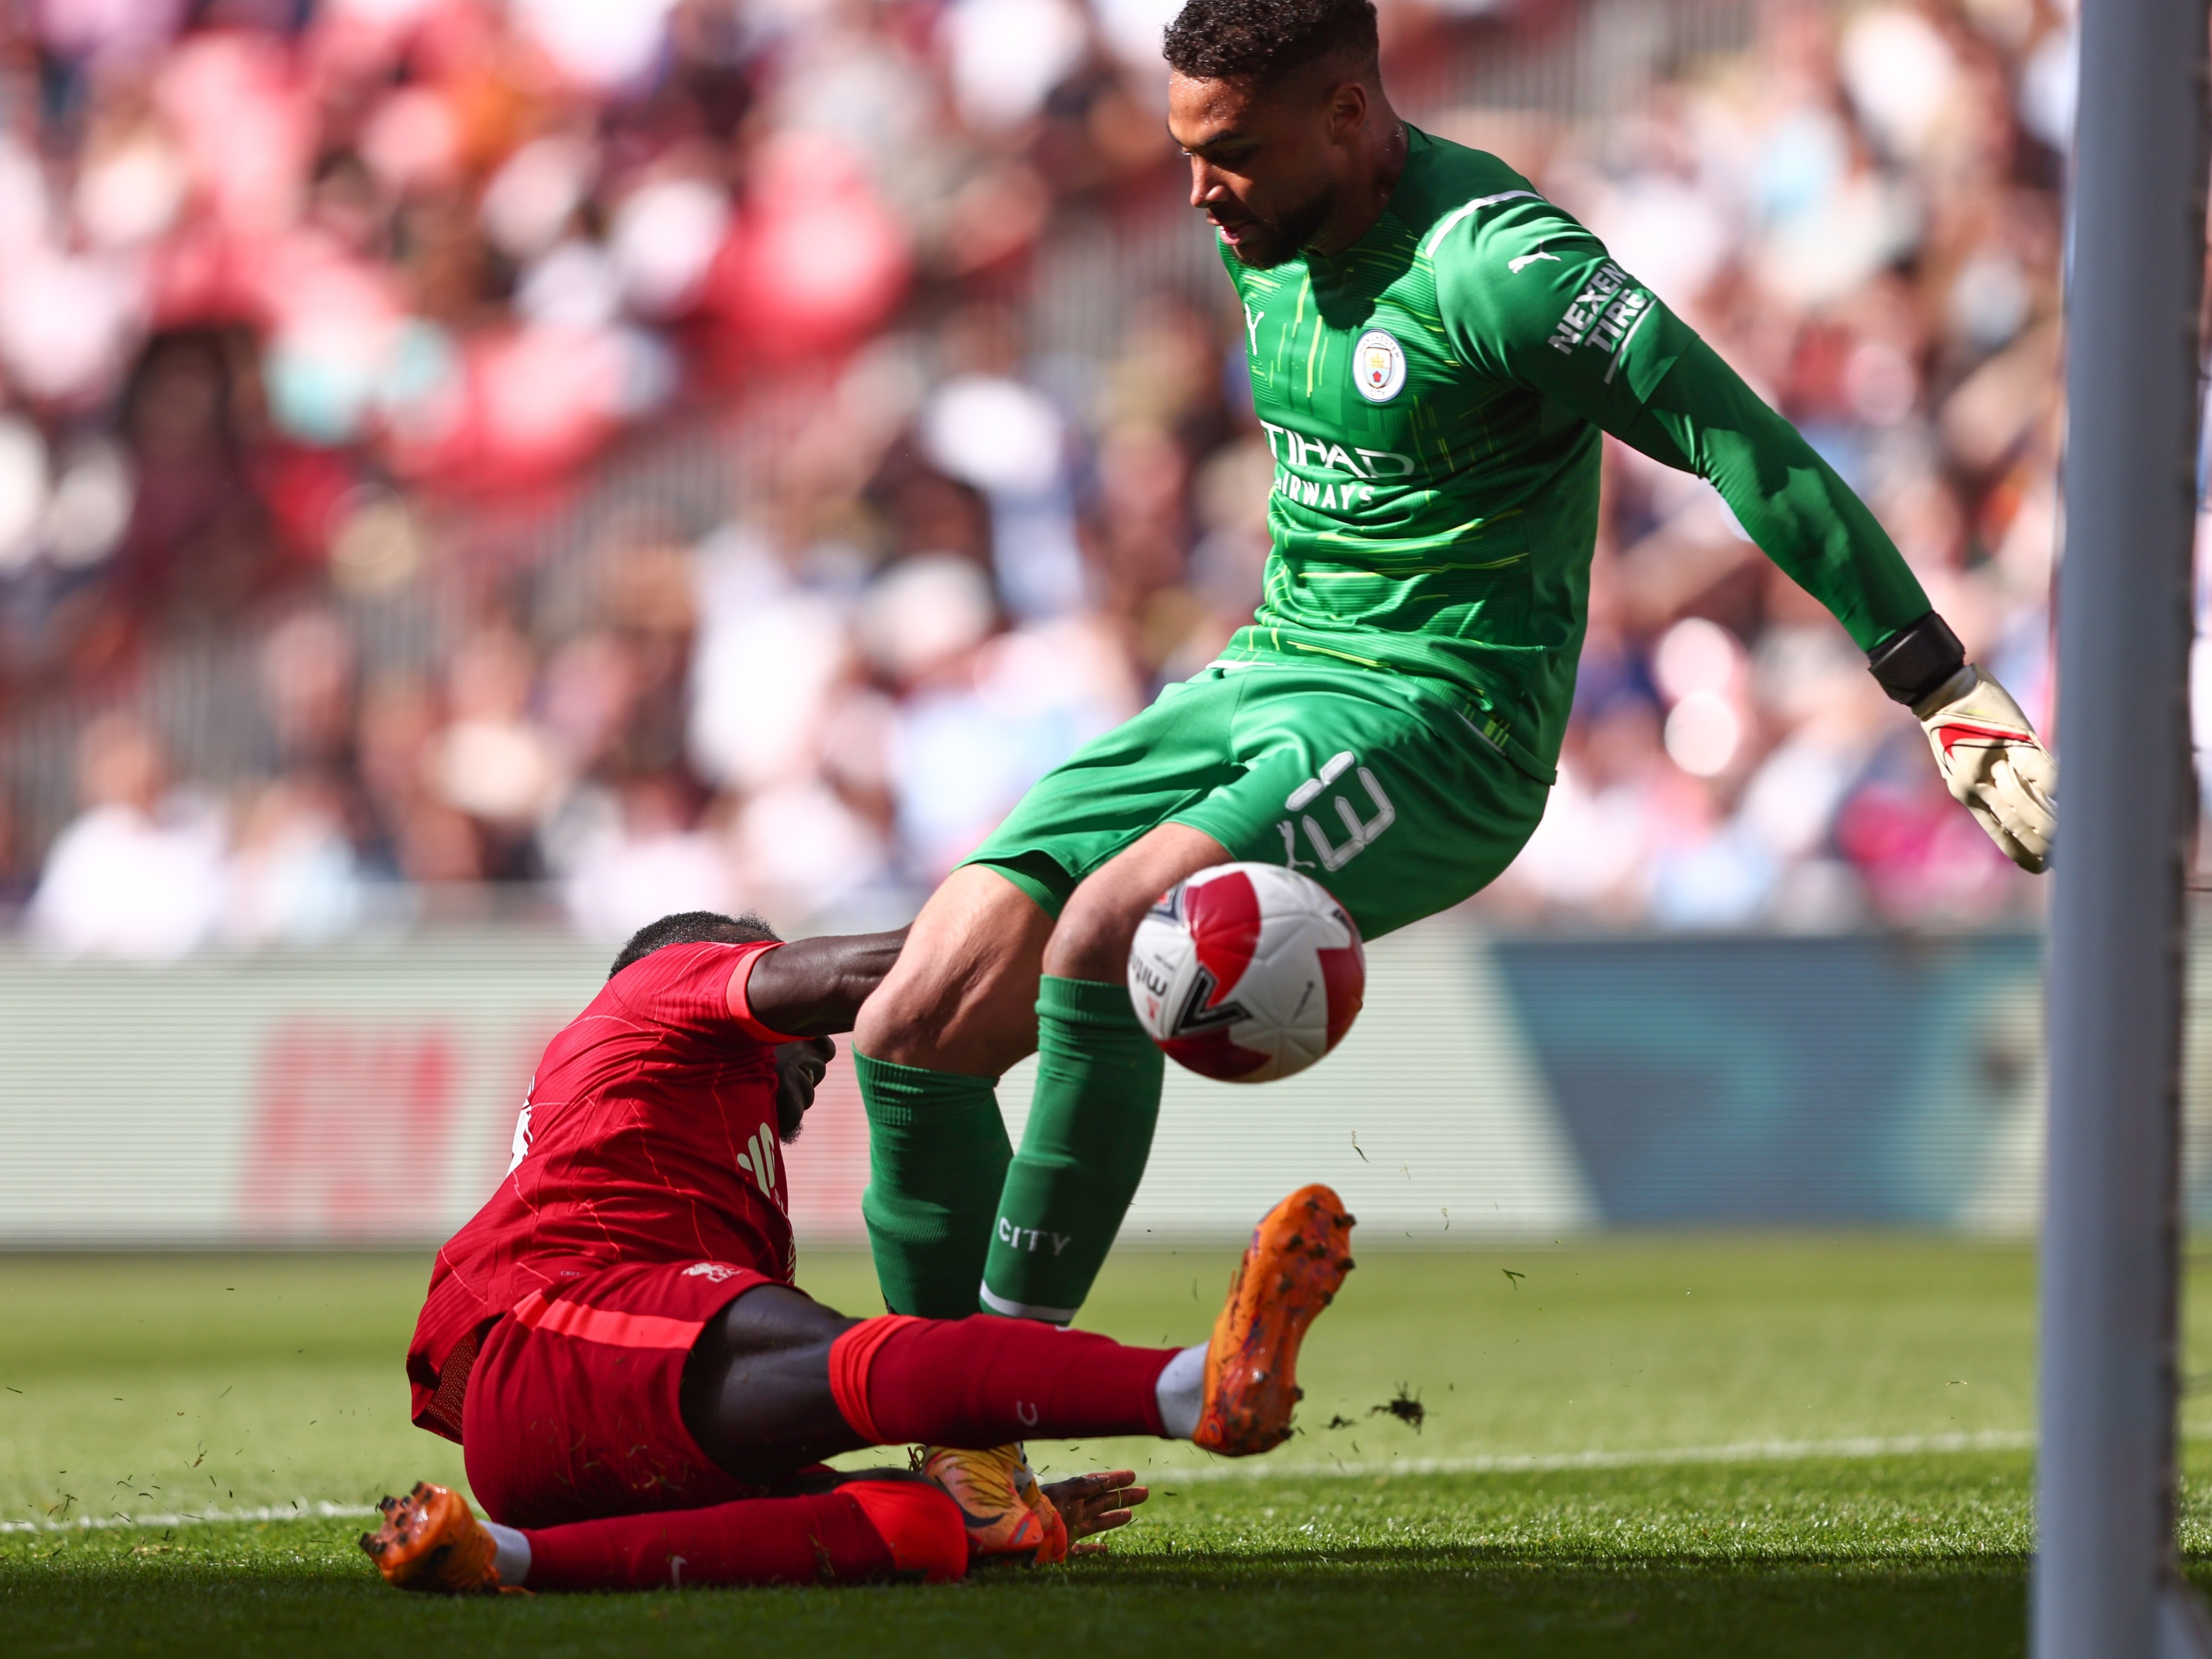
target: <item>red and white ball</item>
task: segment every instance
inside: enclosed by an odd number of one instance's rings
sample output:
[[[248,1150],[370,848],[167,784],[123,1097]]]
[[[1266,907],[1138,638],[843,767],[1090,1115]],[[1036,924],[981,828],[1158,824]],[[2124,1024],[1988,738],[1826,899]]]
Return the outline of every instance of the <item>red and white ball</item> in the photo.
[[[1311,1066],[1340,1042],[1361,1007],[1364,987],[1364,956],[1358,931],[1346,910],[1316,882],[1287,867],[1241,861],[1201,870],[1164,895],[1139,926],[1127,965],[1131,995],[1139,1022],[1165,1054],[1191,1070],[1226,1081],[1260,1082],[1290,1076]]]

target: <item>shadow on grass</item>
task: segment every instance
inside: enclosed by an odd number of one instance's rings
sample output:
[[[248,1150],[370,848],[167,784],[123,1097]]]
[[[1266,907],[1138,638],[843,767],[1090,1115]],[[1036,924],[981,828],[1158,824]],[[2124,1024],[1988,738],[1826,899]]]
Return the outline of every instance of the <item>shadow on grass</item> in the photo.
[[[2014,1655],[2024,1646],[2027,1561],[2014,1553],[1771,1553],[1737,1559],[1468,1545],[1359,1545],[1212,1550],[1152,1548],[1081,1560],[1063,1571],[988,1571],[957,1586],[712,1590],[446,1601],[387,1591],[341,1536],[299,1528],[289,1536],[137,1543],[103,1534],[0,1554],[0,1622],[9,1653],[312,1653],[381,1643],[462,1642],[471,1657],[576,1651],[726,1656],[734,1644],[822,1656],[895,1652],[902,1659],[1023,1655],[1109,1632],[1116,1652],[1200,1649],[1212,1656],[1483,1651],[1527,1656],[1929,1656]]]

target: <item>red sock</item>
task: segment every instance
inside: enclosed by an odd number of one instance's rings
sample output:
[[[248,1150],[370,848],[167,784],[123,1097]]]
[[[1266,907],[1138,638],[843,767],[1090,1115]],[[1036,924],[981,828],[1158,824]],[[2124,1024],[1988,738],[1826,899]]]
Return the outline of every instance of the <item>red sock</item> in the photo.
[[[925,1482],[854,1481],[819,1495],[740,1500],[716,1506],[592,1520],[524,1532],[532,1549],[527,1587],[537,1591],[637,1589],[710,1584],[736,1585],[865,1582],[916,1574],[935,1583],[958,1577],[966,1571],[968,1544],[959,1510],[942,1492]]]
[[[1160,1374],[1178,1350],[1128,1347],[1098,1335],[1026,1321],[979,1315],[958,1321],[934,1321],[894,1316],[866,1320],[846,1331],[832,1346],[830,1370],[833,1395],[849,1425],[874,1443],[994,1446],[1033,1436],[1057,1438],[1163,1434],[1155,1389]]]

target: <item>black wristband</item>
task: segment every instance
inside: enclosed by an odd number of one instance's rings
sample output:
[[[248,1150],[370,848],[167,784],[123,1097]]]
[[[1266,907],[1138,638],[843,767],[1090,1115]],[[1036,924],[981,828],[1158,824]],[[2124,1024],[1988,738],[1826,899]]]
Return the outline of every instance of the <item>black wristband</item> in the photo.
[[[1962,643],[1937,613],[1931,611],[1911,625],[1891,635],[1869,654],[1869,671],[1891,700],[1911,707],[1932,693],[1966,666]]]

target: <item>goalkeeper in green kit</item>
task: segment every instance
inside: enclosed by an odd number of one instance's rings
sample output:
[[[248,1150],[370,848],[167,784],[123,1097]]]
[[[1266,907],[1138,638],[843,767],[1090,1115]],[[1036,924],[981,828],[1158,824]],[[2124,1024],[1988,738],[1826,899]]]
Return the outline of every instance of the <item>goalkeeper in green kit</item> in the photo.
[[[1137,1025],[1123,980],[1134,927],[1161,892],[1201,868],[1235,860],[1286,863],[1320,881],[1371,939],[1468,898],[1504,870],[1540,819],[1571,705],[1599,512],[1601,431],[1713,483],[1754,543],[1842,622],[1886,692],[1922,720],[1948,787],[2017,864],[2041,871],[2051,848],[2055,765],[2010,696],[1972,665],[1878,522],[1808,443],[1582,227],[1497,158],[1422,134],[1394,114],[1380,85],[1374,12],[1367,0],[1191,0],[1167,31],[1170,132],[1191,160],[1191,202],[1212,221],[1242,304],[1255,408],[1275,457],[1264,599],[1219,659],[1044,778],[923,908],[896,968],[861,1011],[854,1041],[872,1140],[866,1217],[890,1310],[945,1318],[984,1310],[1066,1323],[1085,1298],[1143,1173],[1161,1095],[1163,1057]],[[963,1503],[1006,1503],[1011,1523],[1030,1481],[1017,1448],[975,1457]],[[1032,1048],[1042,1053],[1034,1103],[1018,1152],[1008,1146],[994,1082]]]

